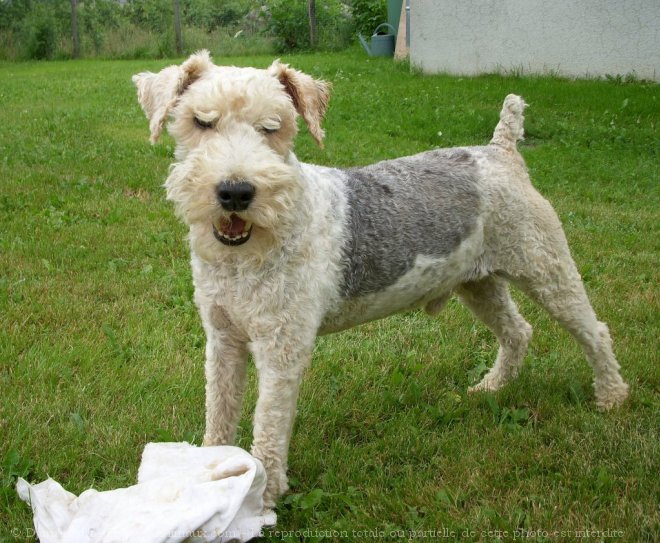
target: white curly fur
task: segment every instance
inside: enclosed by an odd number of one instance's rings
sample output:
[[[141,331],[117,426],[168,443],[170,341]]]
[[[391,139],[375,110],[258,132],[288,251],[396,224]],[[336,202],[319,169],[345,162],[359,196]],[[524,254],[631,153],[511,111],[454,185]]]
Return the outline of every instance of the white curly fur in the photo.
[[[176,159],[164,187],[178,214],[189,227],[195,297],[206,333],[206,444],[232,443],[240,416],[248,353],[252,353],[258,371],[259,393],[254,420],[253,454],[263,461],[269,477],[265,500],[270,507],[287,488],[287,458],[300,380],[309,362],[316,336],[413,307],[425,307],[430,314],[438,313],[453,291],[494,333],[501,345],[494,366],[472,390],[496,390],[519,372],[533,328],[520,316],[507,287],[511,281],[549,311],[580,343],[595,373],[594,384],[597,407],[608,409],[623,402],[628,393],[611,347],[607,326],[597,320],[572,259],[560,222],[550,204],[533,188],[515,142],[523,137],[523,99],[514,95],[507,96],[490,146],[464,149],[476,163],[481,206],[474,231],[444,257],[418,256],[410,270],[393,284],[361,296],[347,297],[342,289],[349,204],[345,171],[299,163],[292,150],[300,114],[319,145],[324,135],[320,125],[327,106],[330,86],[276,61],[268,70],[215,66],[206,52],[197,53],[180,66],[171,66],[157,74],[141,73],[133,78],[155,142],[167,117],[172,119],[168,129],[177,142]],[[214,224],[232,217],[218,202],[217,187],[222,180],[247,180],[255,189],[254,201],[237,215],[252,226],[249,241],[239,246],[226,246],[215,237]],[[200,128],[194,118],[209,124]]]

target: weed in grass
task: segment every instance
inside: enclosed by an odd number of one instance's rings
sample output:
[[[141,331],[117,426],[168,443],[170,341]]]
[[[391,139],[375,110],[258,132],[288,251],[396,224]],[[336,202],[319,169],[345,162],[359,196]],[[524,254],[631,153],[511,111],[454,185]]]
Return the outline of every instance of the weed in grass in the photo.
[[[30,476],[32,471],[32,466],[30,461],[23,458],[18,450],[14,448],[7,450],[0,466],[1,470],[0,477],[0,502],[7,503],[14,501],[15,495],[14,487],[16,483],[17,478],[21,477],[27,480]]]
[[[493,394],[487,393],[485,397],[486,402],[493,416],[493,420],[495,424],[508,430],[515,431],[521,429],[529,421],[530,415],[529,410],[525,408],[515,408],[501,407]]]
[[[588,401],[587,395],[582,384],[577,382],[570,382],[568,390],[568,400],[572,403],[577,406],[581,406]]]
[[[77,413],[71,413],[69,418],[76,431],[81,435],[85,434],[86,426],[85,422],[80,414],[76,412]]]
[[[478,365],[467,371],[467,373],[470,384],[475,384],[479,382],[485,373],[489,370],[489,366],[483,361],[479,361]]]
[[[120,361],[124,363],[130,361],[132,355],[130,349],[121,344],[116,335],[115,331],[109,326],[109,325],[105,324],[101,327],[108,340],[116,358]]]
[[[307,493],[292,493],[286,496],[284,500],[284,504],[303,511],[313,509],[320,504],[326,493],[321,489],[317,488]]]

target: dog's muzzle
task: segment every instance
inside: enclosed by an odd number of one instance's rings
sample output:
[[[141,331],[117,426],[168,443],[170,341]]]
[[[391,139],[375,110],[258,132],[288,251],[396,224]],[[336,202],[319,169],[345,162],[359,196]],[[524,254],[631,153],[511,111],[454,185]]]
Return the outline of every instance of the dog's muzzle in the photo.
[[[234,246],[241,245],[249,240],[253,227],[252,223],[243,219],[236,214],[232,213],[229,217],[223,217],[217,220],[213,224],[213,233],[216,239],[225,245]]]
[[[254,186],[247,182],[243,181],[223,181],[217,185],[217,198],[222,208],[226,211],[232,212],[229,217],[222,217],[213,223],[213,233],[217,240],[224,244],[232,246],[240,245],[248,241],[250,237],[253,224],[238,216],[235,212],[245,211],[253,200],[256,192]]]

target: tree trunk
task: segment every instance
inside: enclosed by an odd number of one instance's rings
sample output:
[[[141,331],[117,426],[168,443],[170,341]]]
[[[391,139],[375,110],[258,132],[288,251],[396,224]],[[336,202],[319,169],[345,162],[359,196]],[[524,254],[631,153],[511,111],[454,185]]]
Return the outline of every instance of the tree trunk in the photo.
[[[317,40],[317,28],[316,13],[315,0],[308,0],[308,12],[310,35],[310,47],[315,49]]]
[[[175,42],[176,52],[177,56],[183,56],[183,43],[181,26],[180,7],[180,0],[174,0],[174,15],[175,37]]]
[[[80,58],[80,48],[78,28],[77,13],[77,8],[78,0],[71,0],[71,17],[72,39],[72,54],[73,58]]]

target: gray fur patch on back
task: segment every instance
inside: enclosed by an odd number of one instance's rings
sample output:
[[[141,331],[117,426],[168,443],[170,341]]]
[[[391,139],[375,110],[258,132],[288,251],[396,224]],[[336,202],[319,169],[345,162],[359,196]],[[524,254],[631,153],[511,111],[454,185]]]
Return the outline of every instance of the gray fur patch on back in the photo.
[[[480,212],[481,199],[477,187],[478,170],[472,155],[464,149],[441,149],[407,157],[380,162],[366,167],[345,170],[348,207],[346,229],[347,239],[344,250],[344,267],[342,295],[349,298],[379,291],[393,284],[413,267],[417,255],[440,257],[450,254],[473,230]]]

